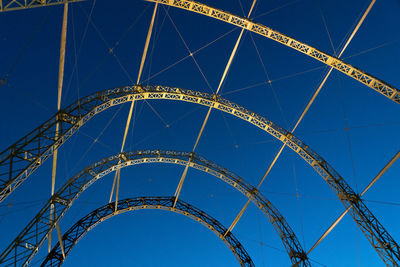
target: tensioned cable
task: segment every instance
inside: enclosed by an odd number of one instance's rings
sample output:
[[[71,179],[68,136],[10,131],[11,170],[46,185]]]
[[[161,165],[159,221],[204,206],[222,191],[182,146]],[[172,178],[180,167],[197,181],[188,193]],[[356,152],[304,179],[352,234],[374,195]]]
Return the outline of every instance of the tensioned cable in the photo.
[[[383,201],[379,201],[373,200],[363,199],[364,201],[369,202],[381,204],[388,205],[400,206],[400,203],[394,202]]]
[[[92,138],[93,137],[89,136],[93,141],[92,142],[87,149],[82,155],[79,160],[75,163],[75,165],[71,170],[69,173],[73,172],[77,167],[90,151],[95,143],[103,144],[99,141],[99,140],[106,130],[111,124],[112,122],[121,110],[123,106],[124,105],[121,105],[118,110],[114,113],[112,117],[107,123],[100,133],[95,137],[97,138]],[[83,134],[88,136],[87,134],[83,133]],[[68,175],[69,177],[69,174]]]
[[[282,106],[280,102],[277,94],[272,82],[271,81],[270,76],[265,65],[258,48],[256,44],[252,34],[250,32],[251,39],[257,54],[260,62],[263,68],[265,74],[268,81],[267,83],[271,89],[272,93],[280,111],[282,117],[287,127],[285,128],[289,128],[288,122],[283,110]],[[301,209],[301,205],[299,197],[299,190],[296,172],[294,161],[293,157],[291,157],[292,161],[293,174],[295,185],[296,194],[297,206],[300,224],[300,226],[302,234],[303,243],[303,247],[305,247],[305,239],[303,223],[303,218]]]
[[[141,61],[138,75],[136,83],[137,84],[139,85],[145,60],[146,60],[147,53],[152,33],[152,31],[156,14],[158,5],[156,2],[153,12],[150,25],[148,31],[144,48]],[[120,169],[118,169],[115,174],[113,183],[109,202],[113,201],[112,200],[115,185],[116,183],[115,205],[115,212],[117,209],[119,192],[120,174]],[[127,120],[123,138],[121,148],[121,153],[123,152],[126,140],[127,135],[131,121],[132,113],[135,101],[133,98],[132,100]]]
[[[333,43],[331,35],[329,31],[325,17],[319,4],[320,4],[320,1],[318,1],[318,6],[323,23],[325,30],[327,33],[330,44],[335,57],[337,56],[335,47]]]
[[[310,100],[293,128],[292,127],[291,133],[293,133],[301,122],[311,106],[318,95],[329,76],[333,69],[331,66],[330,68],[317,89]],[[340,58],[343,53],[351,41],[365,19],[367,15],[371,9],[376,0],[372,0],[370,4],[366,10],[355,28],[344,46],[338,56]],[[258,190],[268,175],[278,159],[286,145],[287,144],[283,144],[270,165],[261,180],[257,187]],[[238,214],[232,223],[227,232],[232,230],[240,219],[250,203],[251,199],[249,199]]]
[[[85,10],[82,8],[83,11],[88,18],[95,31],[99,36],[102,41],[109,51],[113,56],[117,62],[122,71],[133,85],[134,82],[131,76],[121,62],[119,58],[106,40],[104,36],[96,25],[91,17],[89,17]],[[156,116],[165,124],[165,121],[158,112],[155,112]],[[150,106],[153,111],[155,111],[154,107],[146,100],[144,100],[145,103]]]
[[[277,104],[282,117],[287,128],[289,127],[288,122],[283,110],[282,106],[280,102],[277,94],[276,91],[273,86],[271,81],[270,76],[265,65],[258,48],[255,42],[253,35],[250,32],[251,39],[255,49],[260,62],[262,66],[267,79],[268,80],[267,83],[271,89],[272,92],[275,100]]]
[[[95,64],[92,65],[95,67],[91,68],[91,69],[90,73],[86,75],[82,82],[81,81],[80,86],[83,86],[97,71],[101,66],[103,66],[106,61],[107,57],[110,53],[110,50],[114,50],[119,46],[121,42],[133,27],[140,21],[142,16],[147,12],[148,6],[147,7],[143,9],[142,13],[139,14],[133,22],[132,22],[121,36],[114,44],[111,48],[107,48],[106,53],[104,56],[97,60]]]
[[[348,129],[349,125],[348,126],[347,114],[346,114],[344,102],[342,97],[339,97],[341,101],[341,106],[342,106],[344,125],[345,123],[346,134],[348,146],[353,174],[353,178],[355,185],[356,189],[356,193],[358,193],[359,192],[356,173],[355,168],[354,158],[352,148],[350,136]],[[319,7],[320,13],[322,18],[325,29],[330,41],[331,47],[335,56],[336,56],[336,50],[334,47],[330,32],[329,31],[326,21],[325,17],[320,6]],[[342,89],[342,86],[339,75],[336,75],[338,80],[339,89]],[[359,248],[358,243],[359,245],[358,238],[358,231],[357,234],[357,249]],[[349,42],[346,42],[345,46],[347,46]],[[362,13],[362,11],[360,15],[361,17]]]
[[[149,77],[148,78],[147,80],[144,80],[144,82],[147,82],[152,79],[169,69],[173,67],[190,57],[190,54],[189,54],[169,65],[168,66]],[[233,32],[237,30],[239,28],[234,28],[232,29],[210,42],[193,52],[191,53],[194,55],[207,47],[213,44],[217,41],[228,35]]]
[[[193,109],[188,111],[184,114],[179,117],[173,121],[169,123],[169,127],[181,120],[185,118],[194,112],[200,109],[201,107],[199,106],[194,108]],[[156,132],[152,132],[152,133],[133,144],[133,147],[135,147],[152,137],[156,136],[162,132],[166,128],[163,128]]]
[[[69,84],[67,86],[65,95],[68,95],[73,76],[76,70],[77,73],[78,57],[80,54],[84,41],[86,37],[89,25],[93,12],[97,0],[94,0],[91,7],[88,17],[83,33],[78,49],[78,51],[76,51],[76,44],[75,35],[74,24],[74,20],[72,21],[73,27],[74,46],[75,56],[74,66],[73,66],[71,75],[67,84]],[[73,7],[71,10],[72,15],[73,17]],[[78,5],[82,8],[78,2]]]
[[[44,14],[39,23],[33,31],[31,35],[29,37],[24,46],[19,52],[16,58],[11,65],[5,75],[1,78],[0,83],[0,87],[8,83],[9,76],[13,73],[16,67],[19,63],[26,52],[36,38],[39,33],[45,24],[48,18],[50,13],[50,8],[49,11],[45,14]]]
[[[256,19],[264,16],[275,12],[279,10],[289,6],[302,0],[295,0],[290,2],[289,2],[278,7],[272,9],[268,11],[258,15],[253,18]]]
[[[187,44],[182,35],[178,29],[176,25],[169,14],[168,10],[163,6],[163,8],[172,24],[174,28],[178,34],[184,45],[186,49],[187,49],[189,53],[189,57],[191,57],[206,83],[211,93],[215,93],[214,92],[212,88],[211,85],[205,75],[203,71],[199,65],[193,54]]]
[[[396,161],[400,156],[400,149],[394,156],[384,167],[375,177],[362,192],[359,196],[360,197],[364,195],[383,175]],[[308,254],[313,250],[314,250],[317,245],[331,232],[353,206],[352,204],[351,206],[346,209],[338,218],[323,234],[316,242],[313,246],[307,253]]]
[[[354,155],[353,152],[351,140],[349,129],[349,125],[345,108],[345,106],[343,98],[343,88],[341,80],[339,76],[337,76],[338,86],[339,92],[339,97],[341,104],[343,116],[343,120],[345,125],[345,133],[347,141],[351,163],[352,170],[353,174],[353,179],[355,186],[357,195],[359,192],[359,190],[357,178],[355,167]]]
[[[243,35],[244,29],[242,29],[238,38],[232,51],[229,59],[224,71],[218,87],[215,93],[215,96],[217,96],[225,79],[237,50],[238,46]],[[173,206],[174,208],[176,204],[178,199],[185,179],[187,174],[188,168],[190,163],[190,159],[187,165],[186,163],[186,165],[184,171],[181,177],[174,195],[176,197],[175,198]],[[212,109],[211,105],[202,124],[200,131],[198,135],[195,143],[193,147],[192,152],[195,152],[195,150],[201,137],[204,130],[206,124],[209,118]],[[253,0],[253,2],[248,15],[249,18],[251,14],[255,4],[257,0]]]

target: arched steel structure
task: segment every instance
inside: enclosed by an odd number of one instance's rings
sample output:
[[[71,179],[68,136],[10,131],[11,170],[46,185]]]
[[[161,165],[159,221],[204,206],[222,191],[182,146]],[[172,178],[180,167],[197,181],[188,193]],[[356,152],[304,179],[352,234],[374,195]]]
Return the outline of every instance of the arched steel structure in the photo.
[[[70,3],[73,2],[84,1],[82,0],[0,0],[0,12],[11,11],[23,9],[26,9],[38,7],[48,6],[60,4],[64,4],[66,2]]]
[[[238,16],[222,10],[191,0],[146,0],[149,1],[176,7],[204,15],[223,21],[248,30],[263,36],[287,46],[311,57],[343,73],[364,84],[385,96],[396,103],[400,103],[400,91],[396,88],[377,78],[355,67],[354,67],[340,59],[297,40],[263,25],[255,22],[250,19]]]
[[[65,256],[67,256],[84,235],[102,222],[116,215],[129,211],[145,209],[157,209],[175,212],[186,216],[202,224],[215,233],[231,250],[241,266],[255,266],[250,257],[242,245],[232,233],[224,237],[224,233],[227,229],[218,221],[203,211],[179,199],[173,208],[175,197],[136,197],[118,201],[118,208],[115,212],[115,203],[109,203],[93,211],[81,219],[76,223],[64,234],[62,239],[65,250]],[[59,241],[44,260],[41,266],[61,266],[65,259],[64,258],[60,248]]]
[[[69,180],[61,189],[57,191],[54,195],[35,217],[0,256],[0,265],[5,264],[23,263],[26,266],[34,256],[41,245],[45,240],[49,232],[67,211],[74,201],[85,190],[96,181],[108,174],[121,168],[139,164],[160,163],[176,164],[184,166],[188,165],[191,167],[210,174],[218,178],[232,186],[252,200],[255,205],[262,211],[271,223],[282,240],[284,246],[287,251],[292,263],[297,266],[311,266],[308,259],[295,234],[284,218],[274,206],[255,188],[240,177],[226,169],[194,153],[188,152],[149,150],[143,151],[125,152],[101,160],[87,167]],[[54,204],[54,212],[56,220],[49,226],[48,221],[51,204]],[[17,257],[14,255],[22,255]]]
[[[161,99],[190,102],[214,108],[233,115],[246,121],[265,131],[286,145],[300,156],[317,171],[320,176],[325,180],[340,200],[346,209],[350,208],[349,212],[374,248],[386,264],[400,264],[400,249],[398,245],[354,191],[334,169],[318,154],[292,134],[269,120],[236,104],[217,96],[200,92],[162,86],[127,86],[96,93],[84,98],[62,110],[26,136],[0,154],[0,177],[1,189],[0,202],[8,195],[35,170],[59,147],[84,124],[94,116],[110,107],[135,100],[156,99]],[[55,126],[58,122],[60,126],[59,138],[55,140],[54,136]]]

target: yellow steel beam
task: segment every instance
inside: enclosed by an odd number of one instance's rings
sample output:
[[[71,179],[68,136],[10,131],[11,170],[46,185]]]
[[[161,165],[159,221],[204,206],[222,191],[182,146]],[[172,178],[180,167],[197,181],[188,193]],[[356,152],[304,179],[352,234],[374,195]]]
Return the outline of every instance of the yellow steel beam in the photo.
[[[316,98],[319,94],[321,90],[331,73],[334,67],[331,67],[308,103],[295,125],[291,131],[291,133],[294,133],[298,126],[301,122]],[[351,41],[360,27],[376,1],[377,0],[372,0],[370,4],[354,29],[352,33],[343,47],[340,52],[338,57],[340,58]],[[270,165],[261,180],[257,187],[259,189],[275,164],[279,158],[284,149],[286,145],[283,144]],[[249,200],[243,207],[234,220],[228,229],[227,232],[232,230],[240,219],[244,212],[248,208]]]
[[[12,11],[17,10],[33,8],[38,7],[42,7],[55,5],[67,3],[77,2],[84,1],[82,0],[0,0],[0,12]]]
[[[61,37],[60,52],[59,62],[58,85],[58,89],[57,108],[58,112],[60,111],[63,82],[64,73],[65,57],[66,44],[67,34],[68,10],[68,2],[64,2],[64,7],[62,27]],[[57,165],[58,149],[55,149],[53,155],[52,175],[51,192],[52,197],[54,195],[55,187],[56,173]],[[49,253],[51,249],[52,235],[52,230],[49,234],[48,245]],[[53,219],[54,214],[54,204],[52,204],[50,214],[50,224]],[[61,248],[65,257],[64,250],[61,236],[59,233],[59,228],[57,228]],[[55,139],[57,140],[59,137],[59,123],[57,123],[56,126]]]
[[[137,79],[137,84],[139,84],[143,68],[146,58],[149,45],[151,37],[156,14],[157,11],[158,3],[155,3],[150,25],[149,26],[148,32],[140,65],[140,67]],[[115,206],[115,212],[117,209],[119,192],[120,176],[120,169],[116,171],[111,192],[110,199],[109,201],[111,202],[114,190],[115,184],[116,184]],[[123,138],[121,148],[121,152],[123,152],[131,120],[133,109],[135,102],[136,101],[132,100],[127,120]]]
[[[237,50],[239,44],[243,35],[244,30],[243,28],[236,42],[232,51],[229,59],[225,68],[219,84],[217,89],[215,95],[219,95],[218,94],[224,81],[229,70],[234,57],[235,57]],[[212,110],[212,106],[210,106],[199,133],[198,134],[195,144],[191,152],[195,152],[196,149],[199,141],[203,133],[205,127],[207,123]],[[176,205],[178,199],[185,179],[187,174],[188,168],[188,166],[186,166],[178,184],[178,186],[175,193],[175,197],[174,206]],[[253,2],[248,15],[249,18],[253,10],[256,0],[253,0]]]
[[[400,91],[396,88],[373,76],[337,58],[306,44],[261,24],[254,22],[249,19],[234,15],[230,13],[204,4],[189,0],[147,0],[145,1],[155,2],[183,9],[211,17],[234,25],[248,30],[285,45],[311,57],[323,63],[336,69],[371,88],[385,96],[396,103],[400,103]]]
[[[363,191],[360,195],[360,197],[364,195],[382,176],[399,158],[400,156],[400,149],[395,155],[385,166],[375,177],[368,185]],[[308,254],[315,249],[315,247],[321,243],[322,241],[337,225],[349,211],[352,206],[350,206],[341,214],[321,236],[307,253]]]

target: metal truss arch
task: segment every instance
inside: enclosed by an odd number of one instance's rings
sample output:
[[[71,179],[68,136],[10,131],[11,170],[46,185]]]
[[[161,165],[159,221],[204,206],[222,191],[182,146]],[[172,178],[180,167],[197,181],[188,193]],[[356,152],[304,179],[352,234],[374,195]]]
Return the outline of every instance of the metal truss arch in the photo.
[[[84,124],[97,114],[111,107],[131,101],[159,99],[189,102],[206,106],[231,114],[256,126],[279,140],[299,155],[316,170],[319,175],[325,180],[340,200],[346,209],[350,208],[350,213],[353,218],[385,263],[395,262],[400,264],[400,249],[398,245],[354,191],[334,169],[318,154],[291,133],[265,118],[234,103],[215,95],[194,91],[163,86],[126,86],[96,93],[84,98],[62,110],[26,136],[0,154],[0,202],[6,197],[47,159],[58,148]],[[58,140],[54,138],[55,126],[58,122],[61,126]]]
[[[109,203],[91,212],[77,222],[63,235],[62,239],[65,250],[65,257],[69,254],[74,246],[91,230],[99,224],[110,218],[125,212],[146,209],[154,209],[170,211],[186,216],[204,225],[218,236],[227,246],[233,253],[240,265],[246,267],[255,266],[250,257],[242,245],[233,234],[229,233],[229,236],[224,236],[224,232],[228,229],[214,218],[203,211],[179,199],[173,208],[175,198],[173,197],[137,197],[125,199],[118,202],[118,208],[115,212],[115,203]],[[60,243],[58,242],[46,257],[41,266],[61,266],[65,259],[64,258],[60,248]]]
[[[263,36],[272,40],[280,43],[295,50],[313,58],[335,69],[360,82],[383,95],[393,101],[399,104],[400,102],[400,90],[381,80],[347,63],[340,59],[295,39],[254,21],[210,6],[205,4],[190,0],[145,0],[151,2],[155,2],[179,8],[220,20]]]
[[[60,189],[56,193],[10,245],[0,256],[0,265],[21,262],[27,266],[45,240],[48,234],[55,226],[68,210],[79,196],[85,190],[99,179],[112,172],[125,167],[141,164],[146,164],[163,163],[180,165],[184,166],[188,165],[193,168],[207,173],[212,175],[232,186],[244,195],[251,199],[254,204],[261,210],[268,219],[280,237],[292,263],[297,266],[311,266],[308,259],[295,234],[280,212],[255,188],[240,177],[228,170],[194,153],[188,152],[153,150],[138,150],[140,151],[127,152],[121,153],[101,160],[87,167],[73,177]],[[56,220],[50,226],[48,218],[51,205],[52,203],[54,206]],[[18,259],[13,255],[21,255]]]
[[[0,0],[0,12],[12,11],[17,10],[33,8],[38,7],[50,6],[54,5],[63,4],[66,2],[69,3],[82,1],[84,0]]]

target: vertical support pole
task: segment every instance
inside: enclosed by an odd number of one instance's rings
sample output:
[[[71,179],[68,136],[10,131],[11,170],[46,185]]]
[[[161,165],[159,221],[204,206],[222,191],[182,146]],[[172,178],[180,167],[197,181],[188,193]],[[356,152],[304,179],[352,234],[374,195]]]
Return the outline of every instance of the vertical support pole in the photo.
[[[57,110],[60,111],[61,103],[62,91],[64,72],[65,59],[66,39],[67,33],[68,11],[68,3],[69,2],[65,1],[64,6],[63,18],[62,27],[61,37],[60,52],[59,64],[58,83],[58,93],[57,106]],[[51,188],[51,196],[54,196],[57,164],[58,153],[58,149],[56,148],[53,154],[52,179]],[[54,205],[52,202],[50,212],[50,228],[55,219],[54,212]],[[59,122],[57,122],[56,127],[55,140],[59,139]],[[49,236],[48,249],[49,253],[51,251],[51,247],[52,231],[50,231]],[[62,240],[59,240],[62,251],[64,251]],[[59,227],[57,223],[58,230],[59,232]],[[59,239],[61,236],[59,233]],[[65,257],[64,252],[63,255]]]

